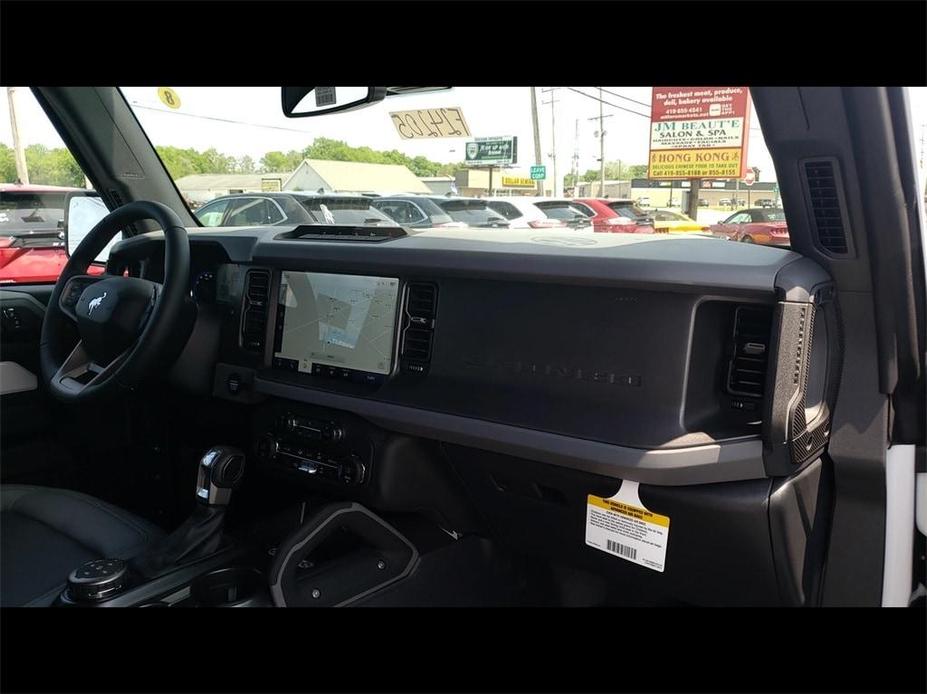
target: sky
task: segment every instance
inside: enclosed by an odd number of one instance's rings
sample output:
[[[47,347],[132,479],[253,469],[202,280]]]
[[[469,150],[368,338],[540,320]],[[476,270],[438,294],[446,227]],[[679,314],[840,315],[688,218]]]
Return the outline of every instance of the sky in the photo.
[[[153,143],[202,150],[212,147],[225,154],[252,157],[256,162],[266,151],[302,149],[320,136],[343,140],[349,144],[386,150],[397,149],[411,156],[423,155],[437,162],[462,162],[465,138],[401,140],[388,114],[392,111],[442,107],[460,107],[473,137],[518,136],[518,169],[535,164],[530,104],[530,87],[455,88],[432,93],[397,96],[358,111],[291,120],[281,113],[279,87],[175,87],[181,102],[179,110],[169,109],[159,99],[156,87],[133,87],[122,90]],[[598,168],[598,87],[548,89],[542,86],[537,90],[542,157],[552,178],[554,161],[550,154],[555,151],[557,176],[570,172],[575,148],[579,151],[581,172]],[[603,87],[606,161],[621,160],[628,164],[645,164],[648,160],[650,87]],[[26,145],[36,143],[61,147],[61,141],[29,91],[21,88],[16,97],[20,134]],[[760,167],[760,181],[774,180],[774,172],[757,117],[751,119],[747,165]],[[927,87],[910,89],[916,147],[922,148],[922,134],[927,126]],[[0,142],[12,145],[6,88],[0,91]]]

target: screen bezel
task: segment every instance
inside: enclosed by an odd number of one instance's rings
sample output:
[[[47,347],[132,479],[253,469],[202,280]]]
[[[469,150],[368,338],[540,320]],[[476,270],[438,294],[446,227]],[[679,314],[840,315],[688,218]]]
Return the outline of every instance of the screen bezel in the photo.
[[[362,273],[342,272],[314,269],[275,268],[271,275],[271,285],[269,314],[268,318],[264,364],[268,368],[277,369],[300,378],[319,378],[311,372],[282,370],[274,366],[274,359],[276,355],[276,333],[280,292],[284,272],[307,274],[320,274],[371,279],[397,280],[397,295],[393,328],[392,350],[388,372],[382,373],[343,366],[364,374],[371,374],[386,380],[392,379],[397,373],[399,368],[401,343],[406,309],[406,283],[402,277],[373,275]],[[326,379],[326,382],[338,383],[337,379]]]

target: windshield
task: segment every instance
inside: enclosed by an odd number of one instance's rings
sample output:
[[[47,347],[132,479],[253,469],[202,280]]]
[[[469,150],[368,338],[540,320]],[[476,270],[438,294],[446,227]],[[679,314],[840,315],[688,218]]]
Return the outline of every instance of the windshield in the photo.
[[[504,229],[511,237],[526,233],[539,202],[551,197],[543,215],[568,224],[553,233],[604,233],[667,238],[653,226],[655,209],[667,210],[706,228],[720,223],[741,209],[769,207],[770,218],[783,206],[776,176],[747,87],[459,87],[419,93],[407,92],[358,109],[304,118],[287,118],[282,111],[279,87],[153,87],[122,87],[123,94],[188,204],[204,227],[256,224],[414,225],[419,233],[466,235],[467,227]],[[303,214],[278,200],[280,213],[272,205],[234,216],[231,209],[208,205],[228,195],[268,194],[306,196],[299,204]],[[308,198],[342,195],[390,199],[389,204],[322,203]],[[495,205],[504,215],[488,207],[486,202],[521,197],[522,214],[513,216],[514,206]],[[401,204],[393,201],[434,202],[453,223],[423,204]],[[591,201],[580,208],[559,201],[575,199]],[[697,117],[691,113],[706,100],[713,102]],[[696,133],[697,146],[679,134]],[[601,211],[607,206],[615,212],[613,219]]]

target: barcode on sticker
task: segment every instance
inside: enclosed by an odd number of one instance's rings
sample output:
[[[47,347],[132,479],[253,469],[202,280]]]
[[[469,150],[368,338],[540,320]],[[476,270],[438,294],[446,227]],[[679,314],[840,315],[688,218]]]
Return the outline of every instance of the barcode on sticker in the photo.
[[[636,549],[611,540],[606,540],[606,544],[608,551],[618,554],[620,556],[635,560],[637,557],[637,551]]]

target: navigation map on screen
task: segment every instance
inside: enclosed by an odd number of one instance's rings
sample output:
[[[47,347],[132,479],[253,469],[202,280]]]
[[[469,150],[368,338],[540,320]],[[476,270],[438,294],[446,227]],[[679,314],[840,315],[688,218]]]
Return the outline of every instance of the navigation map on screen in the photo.
[[[331,274],[284,271],[281,276],[275,358],[297,364],[296,369],[301,372],[312,372],[313,365],[324,365],[388,375],[392,363],[399,283],[398,279]]]

